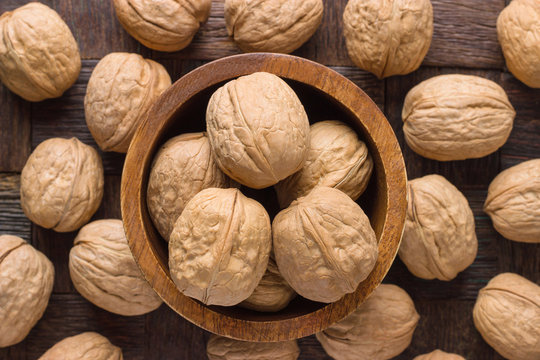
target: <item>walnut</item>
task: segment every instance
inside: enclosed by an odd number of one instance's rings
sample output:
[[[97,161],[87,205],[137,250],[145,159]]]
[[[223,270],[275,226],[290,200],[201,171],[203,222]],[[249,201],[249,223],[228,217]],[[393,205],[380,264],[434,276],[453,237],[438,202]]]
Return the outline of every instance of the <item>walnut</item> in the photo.
[[[171,84],[171,79],[163,66],[149,59],[145,59],[138,54],[122,53],[111,53],[101,59],[93,71],[88,83],[84,104],[87,125],[96,142],[102,150],[126,153],[131,141],[138,126],[153,103]]]
[[[0,235],[0,348],[11,346],[22,341],[42,316],[47,306],[52,291],[54,279],[54,269],[53,265],[46,256],[19,237],[8,235]]]
[[[170,238],[169,249],[169,265],[172,278],[176,285],[186,295],[192,297],[208,305],[232,306],[242,302],[253,292],[266,270],[271,246],[271,236],[270,219],[263,206],[254,200],[246,197],[237,189],[208,188],[200,192],[190,200],[176,222]]]
[[[329,303],[336,301],[344,295],[355,291],[359,283],[365,279],[374,267],[378,254],[377,239],[368,219],[358,204],[340,190],[327,187],[315,187],[307,196],[297,199],[286,209],[281,211],[273,220],[273,242],[277,265],[283,277],[298,294],[310,300]]]
[[[344,33],[349,56],[356,65],[362,69],[372,72],[380,79],[394,75],[403,75],[414,71],[419,67],[430,47],[433,31],[433,12],[431,2],[427,0],[394,0],[390,1],[370,0],[349,0],[343,15]]]
[[[12,91],[28,101],[41,101],[45,99],[59,97],[74,84],[78,77],[81,67],[81,61],[78,46],[68,26],[54,10],[43,4],[34,1],[10,12],[6,12],[0,16],[0,67],[0,80]]]
[[[438,175],[429,175],[408,182],[408,205],[404,232],[399,251],[399,256],[411,273],[418,277],[429,280],[434,279],[449,281],[455,278],[457,274],[473,263],[477,253],[478,244],[475,229],[474,215],[465,196],[454,186],[443,177]]]
[[[443,351],[437,349],[427,354],[417,356],[412,360],[464,360],[466,359],[461,356],[456,354],[447,353]]]
[[[190,199],[202,190],[210,187],[223,188],[235,187],[236,183],[223,173],[214,161],[206,133],[189,133],[174,137],[165,143],[154,158],[148,184],[147,201],[149,212],[155,226],[164,239],[168,241],[175,222]]]
[[[236,340],[218,336],[213,334],[207,343],[207,355],[210,360],[242,360],[246,359],[253,360],[295,360],[299,357],[300,351],[296,341],[276,342],[272,343],[250,342]]]
[[[264,188],[274,184],[299,170],[304,164],[309,144],[309,124],[306,112],[296,94],[283,80],[272,74],[259,72],[230,81],[212,95],[207,109],[206,120],[209,139],[217,163],[224,172],[240,183],[256,189]]]
[[[311,125],[310,138],[310,144],[306,161],[302,169],[275,185],[279,202],[282,208],[286,207],[294,200],[309,193],[316,185],[337,188],[350,196],[353,200],[357,200],[367,187],[373,168],[373,162],[365,143],[359,140],[357,133],[347,125],[339,121],[323,121]]]
[[[200,25],[209,18],[211,6],[211,0],[164,0],[160,1],[150,0],[114,0],[114,6],[118,20],[129,34],[147,47],[155,50],[171,52],[181,50],[188,46],[199,29]]]
[[[487,198],[484,205],[484,211],[491,217],[494,226],[497,231],[505,237],[511,240],[532,243],[540,243],[540,159],[525,161],[502,172],[492,181],[489,187]]]
[[[391,359],[405,350],[409,345],[418,322],[419,317],[412,300],[404,290],[394,285],[381,284],[364,303],[359,306],[352,314],[318,334],[316,336],[326,352],[336,360],[356,360],[360,359],[381,360]]]
[[[45,228],[52,229],[58,232],[68,232],[76,230],[88,222],[100,205],[103,194],[104,177],[102,163],[97,151],[93,148],[80,142],[77,138],[66,139],[60,138],[51,138],[40,143],[29,157],[22,171],[21,178],[21,206],[27,217],[35,223]]]
[[[437,76],[423,82],[411,89],[405,99],[402,115],[404,126],[403,130],[407,144],[418,154],[427,158],[441,161],[460,160],[483,157],[496,151],[505,143],[512,129],[515,112],[507,97],[505,91],[495,82],[476,76],[452,74]]]
[[[111,344],[108,339],[95,332],[86,332],[78,335],[66,338],[56,344],[40,357],[38,360],[123,360],[123,357],[121,349]]]
[[[263,0],[259,1],[243,0],[225,0],[225,20],[228,33],[242,50],[248,52],[264,52],[287,53],[293,52],[311,38],[321,23],[323,12],[323,0]]]
[[[473,311],[474,324],[486,342],[505,358],[512,360],[529,360],[540,359],[540,286],[516,274],[510,273],[504,273],[498,275],[489,281],[485,288],[480,290]]]

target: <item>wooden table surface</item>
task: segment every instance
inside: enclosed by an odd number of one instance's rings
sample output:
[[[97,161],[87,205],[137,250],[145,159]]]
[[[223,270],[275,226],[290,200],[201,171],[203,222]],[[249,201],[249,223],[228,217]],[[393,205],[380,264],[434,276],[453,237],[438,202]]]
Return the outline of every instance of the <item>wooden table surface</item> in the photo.
[[[540,157],[540,90],[530,89],[515,79],[506,69],[497,39],[495,26],[497,17],[506,4],[504,0],[432,0],[435,20],[433,43],[422,67],[411,75],[394,77],[380,81],[370,74],[354,67],[348,58],[343,37],[341,19],[346,0],[325,0],[325,12],[322,25],[312,39],[293,54],[320,62],[345,75],[368,93],[389,118],[402,147],[410,179],[434,172],[445,176],[467,196],[475,215],[479,249],[475,263],[451,282],[425,281],[412,276],[400,260],[396,260],[385,282],[397,284],[410,294],[421,317],[410,347],[396,359],[409,359],[437,348],[458,353],[469,359],[502,359],[482,339],[473,326],[472,309],[479,289],[498,273],[509,271],[518,273],[540,284],[540,245],[510,242],[496,233],[489,218],[481,211],[488,184],[502,170],[525,160]],[[79,44],[83,61],[82,71],[76,84],[60,98],[37,103],[26,102],[0,85],[0,234],[14,234],[28,240],[52,260],[56,270],[54,290],[45,314],[23,342],[10,348],[0,349],[0,359],[36,359],[58,340],[85,331],[97,331],[122,348],[125,359],[206,359],[205,346],[209,334],[179,317],[165,305],[145,316],[125,317],[114,315],[92,305],[77,293],[68,277],[68,255],[76,233],[56,233],[31,224],[21,210],[19,199],[19,174],[32,149],[47,138],[76,136],[82,141],[97,147],[85,125],[83,101],[89,76],[99,59],[113,51],[135,52],[156,60],[166,67],[174,81],[189,71],[208,61],[240,52],[227,37],[223,16],[223,0],[214,0],[210,18],[187,49],[176,53],[160,53],[145,48],[128,35],[116,20],[111,0],[43,0],[61,15],[73,32]],[[443,163],[422,158],[411,151],[404,142],[400,115],[404,97],[408,90],[421,81],[436,75],[448,73],[472,74],[486,77],[500,84],[506,91],[517,112],[513,131],[508,141],[498,152],[481,159]],[[105,192],[103,204],[93,218],[120,218],[119,202],[120,180],[124,155],[105,152],[103,159],[105,170]],[[301,359],[329,359],[313,336],[300,340]],[[22,6],[27,0],[0,0],[0,13]]]

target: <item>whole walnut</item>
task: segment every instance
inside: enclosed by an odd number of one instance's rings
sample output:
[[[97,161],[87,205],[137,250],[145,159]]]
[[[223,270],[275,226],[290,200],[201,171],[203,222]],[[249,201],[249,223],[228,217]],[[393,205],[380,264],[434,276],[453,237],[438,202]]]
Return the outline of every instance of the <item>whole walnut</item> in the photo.
[[[88,83],[84,104],[87,125],[96,142],[102,150],[125,153],[128,149],[135,132],[147,112],[159,95],[171,85],[171,79],[163,66],[149,59],[145,59],[138,54],[122,53],[111,53],[101,59],[93,71]]]
[[[214,335],[212,335],[207,344],[207,355],[209,360],[243,360],[247,359],[252,360],[295,360],[299,357],[300,351],[296,341],[276,342],[272,343],[268,342],[264,343],[260,342],[249,342],[236,340]]]
[[[79,231],[69,255],[69,269],[71,278],[75,287],[80,294],[95,305],[110,312],[126,316],[141,315],[153,311],[161,305],[162,301],[143,277],[137,265],[129,248],[121,220],[108,219],[95,221],[86,225]]]
[[[454,186],[443,177],[438,175],[429,175],[408,182],[408,205],[404,230],[399,252],[399,256],[411,273],[418,277],[429,280],[434,279],[449,281],[455,278],[457,274],[473,263],[477,253],[478,243],[475,231],[474,215],[465,196]]]
[[[60,232],[68,232],[76,230],[88,222],[99,206],[103,195],[104,177],[101,159],[95,149],[82,143],[76,138],[67,139],[59,138],[51,138],[39,144],[29,157],[22,171],[21,178],[21,205],[24,212],[29,219],[40,226]]]
[[[53,265],[46,256],[19,237],[8,235],[0,235],[0,348],[11,346],[22,341],[42,316],[47,306],[52,291],[54,279],[54,269]]]
[[[414,71],[419,67],[428,51],[431,43],[433,32],[433,12],[431,2],[427,0],[393,0],[389,1],[371,0],[349,0],[343,15],[344,33],[349,56],[356,65],[362,69],[372,72],[380,79],[394,75],[403,75]]]
[[[232,306],[241,302],[249,297],[261,279],[267,267],[271,246],[271,234],[270,219],[263,206],[254,200],[246,197],[237,189],[208,188],[200,192],[189,201],[177,221],[171,234],[169,245],[169,265],[172,278],[181,292],[208,305]]]
[[[168,241],[171,232],[177,219],[190,199],[202,190],[210,187],[221,188],[235,187],[236,183],[223,173],[214,161],[207,135],[202,133],[188,133],[177,136],[167,141],[161,148],[154,159],[148,183],[147,200],[149,212],[155,226],[164,239]]]
[[[28,101],[41,101],[45,99],[59,97],[74,84],[78,77],[81,67],[81,60],[77,44],[68,26],[54,10],[43,4],[36,2],[32,2],[10,12],[6,12],[0,16],[0,28],[4,30],[0,31],[0,80],[12,91]]]
[[[293,52],[311,38],[321,23],[324,8],[322,0],[262,0],[258,1],[246,0],[225,0],[225,20],[228,33],[242,50],[248,52],[264,52],[287,53]]]
[[[286,209],[281,211],[275,218],[272,225],[274,250],[278,267],[283,277],[298,294],[310,300],[328,303],[336,301],[348,293],[354,292],[360,282],[367,278],[375,265],[378,254],[377,240],[368,218],[358,204],[341,191],[333,188],[317,186],[307,195],[296,200]]]
[[[401,353],[410,345],[414,331],[418,323],[419,317],[412,300],[404,290],[394,285],[381,284],[351,315],[315,335],[327,353],[336,360],[356,360],[360,359],[381,360],[391,359]]]
[[[479,293],[473,311],[474,324],[486,342],[505,358],[512,360],[533,360],[540,359],[540,286],[516,274],[510,273],[504,273],[498,275],[489,281],[487,285]]]
[[[456,354],[447,353],[443,351],[437,349],[430,353],[422,355],[417,356],[412,360],[464,360],[466,359],[461,356]]]
[[[502,49],[506,62],[507,67],[515,77],[530,87],[535,88],[540,88],[540,28],[538,25],[540,22],[540,3],[536,0],[513,0],[500,14],[497,21],[497,27],[498,39]]]
[[[264,188],[272,185],[301,169],[305,161],[309,145],[309,124],[306,112],[294,91],[280,78],[272,74],[259,72],[230,81],[213,94],[208,105],[206,117],[208,135],[215,159],[220,168],[229,176],[240,183],[256,189]]]
[[[403,130],[407,144],[418,154],[427,158],[441,161],[460,160],[483,157],[496,151],[505,143],[512,129],[515,112],[503,88],[494,82],[477,76],[452,74],[437,76],[422,82],[410,90],[405,99],[402,115],[404,126]]]
[[[75,336],[68,337],[57,343],[40,357],[38,360],[123,360],[123,357],[121,349],[111,344],[108,339],[95,332],[85,332]]]
[[[484,211],[491,217],[494,226],[497,231],[505,237],[511,240],[532,243],[540,243],[540,159],[534,159],[519,164],[503,171],[492,181],[488,189],[488,194],[484,206]]]
[[[310,144],[306,161],[302,169],[275,185],[279,202],[282,208],[287,206],[294,200],[309,193],[315,186],[324,186],[336,188],[350,196],[353,200],[357,200],[367,187],[373,168],[373,162],[365,143],[359,140],[357,133],[347,125],[339,121],[322,121],[311,125],[310,138]]]

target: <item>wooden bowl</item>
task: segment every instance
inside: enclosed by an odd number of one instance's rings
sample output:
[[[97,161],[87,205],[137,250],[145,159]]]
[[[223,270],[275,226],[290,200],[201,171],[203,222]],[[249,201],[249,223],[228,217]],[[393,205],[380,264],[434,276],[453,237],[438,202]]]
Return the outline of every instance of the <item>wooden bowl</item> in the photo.
[[[406,174],[401,151],[393,131],[383,114],[367,95],[351,81],[325,66],[297,57],[285,55],[258,53],[233,56],[212,62],[200,67],[181,78],[159,98],[136,133],[126,157],[122,179],[121,203],[124,226],[131,250],[145,277],[160,297],[179,314],[191,322],[209,331],[223,336],[250,341],[285,341],[311,335],[324,329],[348,315],[381,283],[396,256],[403,230],[406,210]],[[183,132],[204,131],[206,107],[212,93],[230,79],[260,71],[272,73],[284,79],[295,90],[305,107],[311,122],[332,119],[344,120],[357,131],[362,139],[367,143],[375,165],[371,183],[359,203],[368,215],[379,241],[379,256],[374,269],[366,280],[360,284],[356,291],[331,304],[317,303],[298,297],[285,309],[276,313],[261,313],[236,307],[207,306],[198,301],[183,295],[174,284],[169,273],[167,243],[159,236],[149,216],[146,201],[146,192],[151,163],[160,146],[168,139]],[[278,210],[273,188],[260,191],[243,188],[245,194],[262,202],[272,218]]]

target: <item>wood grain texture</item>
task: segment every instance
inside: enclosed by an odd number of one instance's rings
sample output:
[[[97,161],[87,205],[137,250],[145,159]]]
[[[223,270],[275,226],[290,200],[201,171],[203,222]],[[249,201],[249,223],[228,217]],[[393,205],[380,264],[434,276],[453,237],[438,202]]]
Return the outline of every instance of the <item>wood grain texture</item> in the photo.
[[[30,106],[26,101],[11,92],[4,86],[0,84],[0,119],[1,123],[0,132],[0,163],[0,172],[20,172],[25,164],[26,160],[30,153],[31,145],[31,127]]]
[[[31,223],[25,215],[20,205],[20,175],[16,174],[8,174],[4,173],[0,175],[0,235],[5,234],[9,234],[21,237],[27,241],[30,241],[31,237]]]

